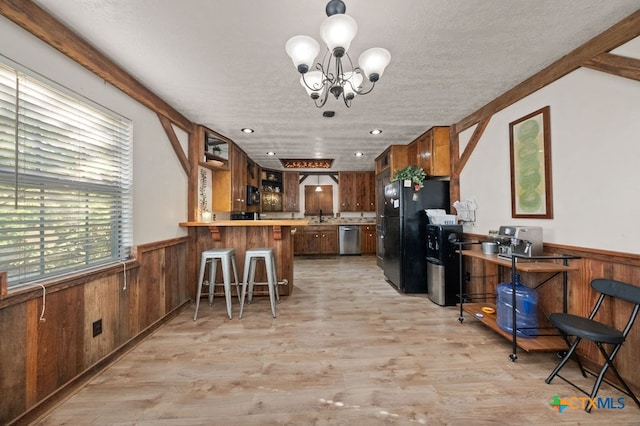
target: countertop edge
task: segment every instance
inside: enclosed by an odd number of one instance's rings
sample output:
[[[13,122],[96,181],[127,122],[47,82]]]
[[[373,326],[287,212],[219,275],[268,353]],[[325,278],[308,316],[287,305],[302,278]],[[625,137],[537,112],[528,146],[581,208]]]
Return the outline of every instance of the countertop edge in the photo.
[[[213,226],[226,227],[258,227],[281,226],[307,226],[308,222],[304,220],[219,220],[221,221],[203,222],[180,222],[178,226],[185,227],[209,227]]]

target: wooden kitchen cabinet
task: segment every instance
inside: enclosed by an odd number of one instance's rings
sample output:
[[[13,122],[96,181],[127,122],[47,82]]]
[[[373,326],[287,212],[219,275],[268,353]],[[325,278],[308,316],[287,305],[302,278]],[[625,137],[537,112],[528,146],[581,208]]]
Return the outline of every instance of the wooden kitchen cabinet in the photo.
[[[408,145],[391,145],[376,158],[375,163],[375,171],[376,175],[380,174],[389,169],[392,177],[396,171],[404,168],[409,165],[407,153],[408,149]]]
[[[288,212],[300,212],[301,208],[299,201],[300,196],[299,191],[300,184],[299,183],[299,172],[283,172],[283,190],[284,194],[283,207],[283,211]]]
[[[376,229],[375,225],[360,225],[360,231],[361,253],[364,254],[376,254],[376,244],[377,240]]]
[[[339,204],[341,212],[364,212],[375,211],[375,176],[373,172],[339,172]]]
[[[247,154],[234,144],[230,142],[228,143],[229,163],[229,170],[213,170],[212,177],[212,210],[221,212],[240,211],[258,211],[258,205],[247,206],[246,200],[246,196],[248,180],[248,167],[249,163]]]
[[[319,215],[321,210],[323,216],[333,215],[333,185],[320,185],[322,191],[318,192],[314,191],[317,185],[307,185],[304,187],[305,195],[305,215],[310,216],[315,216]]]
[[[283,200],[284,196],[283,187],[283,173],[275,170],[263,169],[261,172],[260,184],[261,200],[261,212],[283,212]]]
[[[374,172],[366,172],[362,174],[361,181],[362,187],[364,188],[363,199],[363,207],[365,208],[365,212],[376,212],[376,181]]]
[[[339,208],[339,212],[351,212],[355,211],[355,189],[356,173],[352,172],[339,172],[338,174]]]
[[[247,187],[247,173],[248,157],[241,149],[234,145],[231,149],[232,155],[231,153],[232,164],[231,168],[232,176],[231,182],[232,198],[232,211],[245,211],[247,207],[246,201]]]
[[[409,163],[422,167],[428,176],[450,176],[451,171],[450,150],[450,132],[449,127],[443,126],[437,126],[430,129],[415,140],[409,145],[408,152],[414,157],[409,157]]]
[[[339,245],[338,230],[336,226],[328,227],[321,231],[321,237],[320,254],[338,254],[339,250]]]
[[[338,228],[334,225],[317,225],[315,226],[308,226],[298,230],[294,237],[294,254],[313,255],[321,254],[332,255],[338,254]]]

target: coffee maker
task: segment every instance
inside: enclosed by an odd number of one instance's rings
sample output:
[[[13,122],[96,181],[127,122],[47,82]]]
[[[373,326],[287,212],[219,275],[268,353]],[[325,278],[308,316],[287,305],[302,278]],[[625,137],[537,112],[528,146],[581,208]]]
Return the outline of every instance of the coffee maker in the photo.
[[[511,259],[513,253],[514,254],[528,257],[539,256],[543,254],[542,226],[500,226],[498,233],[490,236],[492,240],[498,243],[498,256],[501,257]]]

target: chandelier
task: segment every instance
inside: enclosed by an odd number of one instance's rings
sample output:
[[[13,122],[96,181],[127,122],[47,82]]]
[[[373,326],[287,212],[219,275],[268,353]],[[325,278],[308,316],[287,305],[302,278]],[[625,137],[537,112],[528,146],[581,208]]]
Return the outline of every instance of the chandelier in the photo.
[[[357,23],[353,18],[345,14],[346,7],[342,0],[330,0],[326,7],[327,17],[320,26],[320,34],[327,47],[321,62],[314,64],[315,70],[310,71],[312,65],[320,51],[319,44],[311,37],[304,35],[294,36],[286,42],[286,52],[291,58],[297,70],[301,75],[300,82],[318,108],[324,106],[330,93],[337,99],[342,99],[347,107],[351,107],[351,101],[358,95],[364,95],[371,92],[382,75],[391,58],[390,53],[384,48],[371,48],[363,52],[359,57],[358,61],[359,67],[354,65],[347,51],[357,32]]]

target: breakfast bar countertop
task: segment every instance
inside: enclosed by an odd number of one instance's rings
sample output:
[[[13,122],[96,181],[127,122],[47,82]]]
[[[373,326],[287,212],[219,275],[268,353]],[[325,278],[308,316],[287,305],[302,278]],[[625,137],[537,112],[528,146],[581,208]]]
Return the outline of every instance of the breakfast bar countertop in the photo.
[[[181,222],[178,224],[182,227],[233,227],[278,226],[307,226],[309,221],[303,220],[288,220],[284,219],[282,220],[219,220],[208,222],[202,222],[198,221],[192,222]]]

